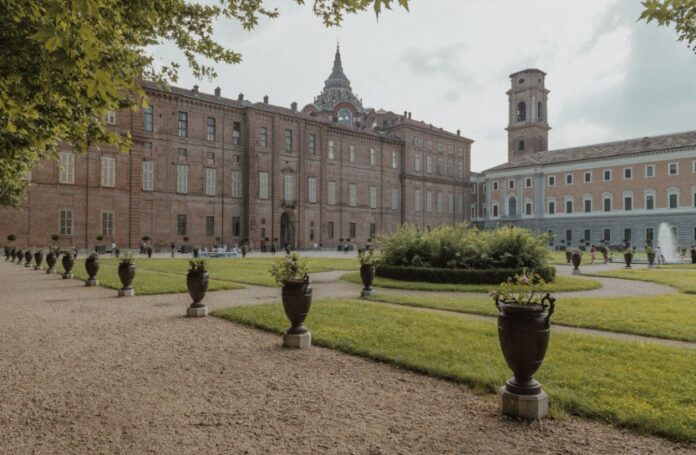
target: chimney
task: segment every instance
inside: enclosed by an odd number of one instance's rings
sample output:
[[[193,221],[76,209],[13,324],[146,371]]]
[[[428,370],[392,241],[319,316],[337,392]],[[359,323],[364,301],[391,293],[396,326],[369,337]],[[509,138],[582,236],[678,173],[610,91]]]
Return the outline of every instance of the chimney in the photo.
[[[291,105],[291,110],[293,111],[297,111],[297,102],[292,102]]]
[[[263,98],[263,102],[264,104],[268,104],[269,103],[269,99],[268,95],[265,95]]]
[[[197,94],[198,94],[199,90],[199,86],[198,85],[194,85],[192,91],[192,93]]]
[[[244,97],[243,93],[240,93],[238,96],[238,101],[240,102],[244,101]]]
[[[407,118],[408,114],[407,110],[406,112],[405,110],[403,116],[405,118]]]
[[[461,136],[461,131],[459,128],[456,133],[458,135],[456,136]]]
[[[221,89],[220,87],[216,87],[214,92],[216,97],[219,98],[221,95]]]
[[[409,110],[408,115],[408,116],[409,121],[412,117],[412,114]]]

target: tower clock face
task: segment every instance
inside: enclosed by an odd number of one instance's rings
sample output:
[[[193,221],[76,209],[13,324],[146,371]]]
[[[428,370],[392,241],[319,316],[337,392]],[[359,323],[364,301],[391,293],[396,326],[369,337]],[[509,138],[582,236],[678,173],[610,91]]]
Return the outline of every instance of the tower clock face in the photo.
[[[350,125],[352,124],[352,113],[347,109],[340,109],[337,115],[338,122],[339,124]]]

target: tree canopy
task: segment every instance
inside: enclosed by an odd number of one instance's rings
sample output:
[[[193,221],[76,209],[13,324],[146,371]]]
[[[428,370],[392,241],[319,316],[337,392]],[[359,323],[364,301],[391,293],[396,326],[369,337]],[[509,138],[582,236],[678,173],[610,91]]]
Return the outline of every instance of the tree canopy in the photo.
[[[642,2],[644,9],[640,18],[649,23],[654,20],[661,26],[674,26],[676,30],[679,41],[686,42],[689,47],[696,52],[696,0],[646,0]]]
[[[276,18],[279,12],[262,0],[221,0],[216,4],[204,4],[181,0],[0,0],[0,164],[0,205],[18,206],[26,189],[28,172],[42,159],[55,158],[57,145],[62,142],[70,143],[79,152],[85,152],[91,145],[111,144],[128,151],[132,138],[111,132],[102,121],[108,112],[129,109],[137,110],[148,102],[138,82],[142,78],[162,83],[177,82],[179,67],[174,63],[157,67],[146,48],[165,42],[173,42],[182,53],[196,78],[214,78],[216,74],[213,66],[202,61],[232,64],[241,62],[241,55],[213,38],[213,23],[219,19],[235,19],[247,30],[253,29],[261,18]],[[327,27],[340,25],[345,16],[372,9],[377,15],[393,6],[408,9],[408,0],[313,0],[312,11]],[[304,6],[306,0],[288,0]]]

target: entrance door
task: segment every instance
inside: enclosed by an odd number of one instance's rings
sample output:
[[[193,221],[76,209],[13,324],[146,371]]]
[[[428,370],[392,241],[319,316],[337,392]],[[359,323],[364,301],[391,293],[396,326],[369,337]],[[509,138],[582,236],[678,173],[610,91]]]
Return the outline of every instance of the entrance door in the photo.
[[[290,212],[283,212],[280,219],[281,227],[280,231],[281,235],[280,237],[281,247],[285,247],[287,245],[294,249],[296,248],[295,241],[295,219],[294,215]]]

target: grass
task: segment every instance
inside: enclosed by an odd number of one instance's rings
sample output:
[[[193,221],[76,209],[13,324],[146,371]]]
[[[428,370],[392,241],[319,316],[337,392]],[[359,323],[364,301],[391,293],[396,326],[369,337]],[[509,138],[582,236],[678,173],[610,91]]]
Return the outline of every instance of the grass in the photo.
[[[233,289],[240,287],[226,287],[217,281],[227,283],[238,283],[273,287],[277,286],[269,271],[276,258],[263,257],[265,258],[233,258],[227,259],[219,258],[207,259],[206,261],[211,279],[210,290]],[[138,257],[135,262],[137,269],[136,281],[142,281],[141,285],[152,289],[162,288],[156,283],[149,283],[150,280],[164,280],[163,274],[183,276],[188,272],[190,259],[186,258],[165,259],[161,258],[142,258]],[[360,268],[357,259],[331,258],[308,258],[311,272],[322,272],[336,270],[354,270]],[[100,258],[102,268],[111,266],[115,268],[120,261],[115,258]],[[168,291],[158,293],[186,292],[185,283],[182,291]],[[214,280],[216,288],[212,289]],[[155,275],[147,272],[157,272]]]
[[[685,263],[682,263],[678,264],[669,264],[659,265],[655,268],[662,269],[681,269],[692,270],[696,270],[696,264]]]
[[[187,293],[187,288],[186,283],[185,274],[173,274],[157,272],[141,268],[139,262],[136,266],[136,274],[132,285],[137,295],[150,295],[174,293]],[[110,261],[105,263],[100,259],[100,269],[97,276],[101,286],[112,289],[120,289],[122,285],[118,276],[116,261]],[[233,282],[210,279],[208,291],[213,291],[237,289],[243,288],[243,286]],[[73,273],[76,278],[81,280],[86,281],[88,277],[84,267],[84,260],[77,260],[73,269]],[[61,265],[58,269],[63,270]]]
[[[685,341],[696,342],[696,296],[683,295],[676,297],[671,294],[661,296],[605,298],[561,298],[557,300],[555,312],[551,318],[554,323],[571,326]],[[384,294],[375,294],[369,300],[408,306],[439,309],[457,312],[494,316],[497,312],[491,299],[487,297],[439,297],[435,299],[429,296],[415,296]]]
[[[639,269],[623,269],[594,273],[590,275],[651,282],[665,285],[673,287],[684,293],[692,294],[696,294],[696,270],[672,269],[652,269],[643,268]]]
[[[554,332],[545,361],[537,375],[549,395],[552,408],[578,415],[590,417],[678,440],[696,441],[696,386],[693,380],[693,367],[696,363],[696,351],[655,345],[604,339],[585,335]],[[500,352],[495,322],[475,320],[382,305],[356,300],[325,300],[315,302],[306,324],[312,332],[314,343],[349,353],[383,361],[435,376],[465,383],[477,389],[493,393],[511,375]],[[280,333],[289,326],[280,303],[216,310],[214,316]]]
[[[419,282],[405,281],[379,277],[375,277],[373,285],[375,287],[390,288],[410,290],[453,292],[488,292],[496,287],[496,285],[488,284],[469,284],[439,283]],[[548,288],[548,292],[560,292],[577,291],[597,289],[601,287],[600,281],[574,276],[558,275],[553,283],[549,283]],[[359,272],[342,275],[341,279],[356,284],[362,284]]]

